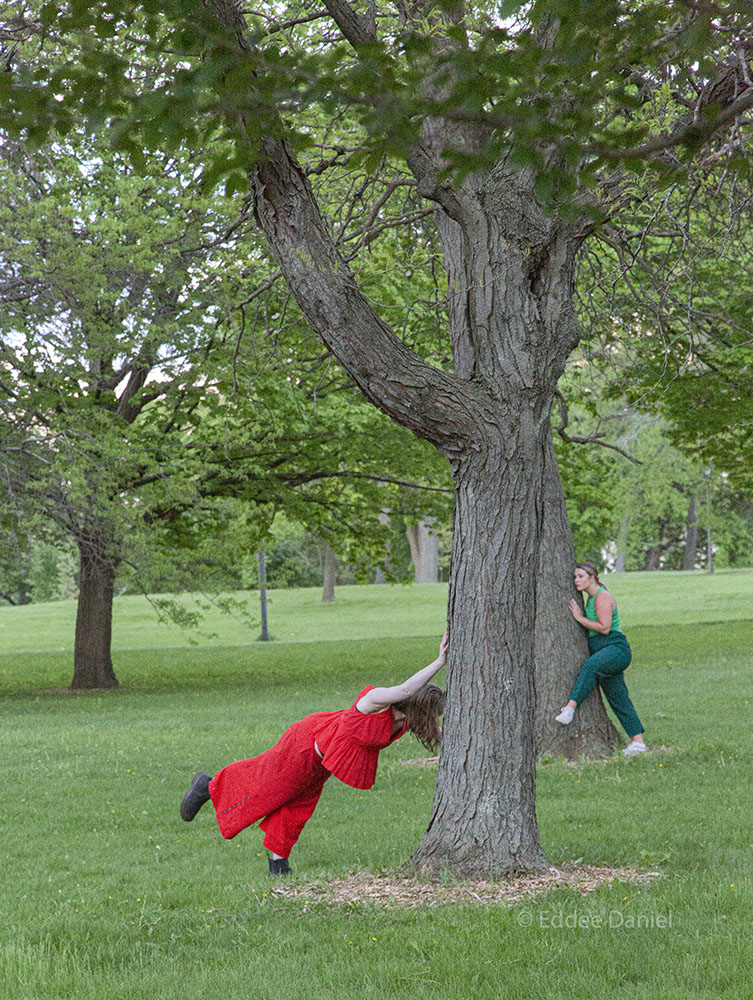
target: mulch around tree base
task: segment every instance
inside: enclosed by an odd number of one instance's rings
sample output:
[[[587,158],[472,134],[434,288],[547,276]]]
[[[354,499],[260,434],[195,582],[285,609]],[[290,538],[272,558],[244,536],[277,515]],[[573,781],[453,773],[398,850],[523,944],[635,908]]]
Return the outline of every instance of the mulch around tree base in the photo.
[[[279,884],[271,890],[275,896],[301,900],[306,903],[323,903],[335,906],[358,904],[375,904],[385,908],[394,908],[459,904],[499,904],[514,905],[556,888],[567,887],[584,895],[605,884],[613,882],[644,884],[663,876],[658,872],[640,872],[635,869],[582,865],[571,869],[553,869],[540,875],[522,876],[505,881],[465,881],[454,884],[400,876],[376,875],[366,872],[353,872],[344,877],[308,884]]]

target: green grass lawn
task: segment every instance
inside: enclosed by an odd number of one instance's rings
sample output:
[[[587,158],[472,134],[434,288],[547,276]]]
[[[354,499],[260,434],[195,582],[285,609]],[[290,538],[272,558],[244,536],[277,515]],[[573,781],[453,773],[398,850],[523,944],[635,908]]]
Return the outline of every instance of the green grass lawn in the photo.
[[[749,940],[753,917],[750,781],[753,747],[750,651],[753,620],[753,571],[714,574],[631,574],[609,579],[635,654],[628,685],[655,751],[646,757],[573,766],[556,760],[538,768],[538,814],[544,848],[554,866],[578,861],[661,871],[664,877],[644,886],[615,882],[584,896],[562,888],[519,906],[446,905],[398,911],[367,903],[343,907],[275,897],[257,829],[225,843],[206,808],[190,826],[179,819],[177,807],[191,772],[259,752],[275,740],[286,724],[309,711],[344,706],[365,682],[391,682],[434,657],[444,618],[445,587],[341,588],[335,606],[320,606],[318,591],[274,592],[271,611],[272,644],[256,643],[253,630],[217,618],[206,627],[220,637],[190,645],[179,631],[154,624],[143,601],[122,597],[116,605],[115,644],[120,691],[72,695],[59,690],[71,681],[72,607],[59,604],[0,610],[0,743],[6,781],[0,827],[5,856],[4,902],[0,911],[0,997],[6,1000],[220,1000],[444,998],[650,998],[656,1000],[721,997],[739,1000],[750,995]],[[387,871],[399,868],[419,841],[431,811],[434,771],[401,763],[424,752],[406,738],[383,754],[376,787],[360,793],[331,780],[291,859],[299,886],[352,870]]]
[[[334,604],[322,605],[320,588],[269,591],[269,630],[275,641],[296,643],[324,639],[362,639],[436,635],[445,613],[448,586],[425,584],[418,586],[338,587]],[[753,619],[753,570],[735,570],[712,574],[675,572],[612,574],[607,583],[617,599],[626,630],[638,625],[668,625]],[[201,610],[204,616],[200,627],[189,632],[159,621],[152,605],[144,597],[126,596],[114,600],[113,650],[182,647],[189,645],[217,647],[255,645],[258,638],[258,594],[245,592],[233,596],[247,602],[251,620],[221,614],[208,600],[182,595],[175,600],[189,610]],[[0,608],[0,653],[72,652],[76,610],[74,601]]]

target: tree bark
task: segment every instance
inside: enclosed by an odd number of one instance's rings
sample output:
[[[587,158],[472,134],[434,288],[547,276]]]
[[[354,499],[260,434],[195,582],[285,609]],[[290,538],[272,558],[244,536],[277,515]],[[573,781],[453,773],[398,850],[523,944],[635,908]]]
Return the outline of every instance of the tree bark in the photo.
[[[319,548],[322,553],[323,575],[323,584],[322,603],[333,603],[335,599],[335,588],[339,572],[338,562],[332,549],[328,542],[323,542]]]
[[[260,609],[261,627],[259,640],[265,642],[270,641],[270,637],[268,625],[267,575],[266,566],[266,552],[262,549],[257,553],[258,583],[260,599]]]
[[[618,535],[617,546],[617,553],[615,565],[615,572],[626,572],[628,535],[630,520],[629,515],[626,514],[621,518]]]
[[[414,572],[416,582],[419,582],[419,578],[421,565],[421,557],[418,524],[408,524],[405,529],[405,534],[408,541]]]
[[[698,553],[698,535],[699,513],[697,508],[695,495],[691,494],[686,522],[686,535],[683,568],[686,571],[690,571],[695,570]]]
[[[433,519],[427,519],[406,527],[406,536],[409,543],[414,570],[416,583],[436,583],[438,579],[438,562],[439,540],[437,535],[431,531]]]
[[[118,688],[119,684],[114,671],[111,655],[112,621],[114,582],[117,565],[103,550],[89,541],[78,540],[80,560],[80,575],[74,651],[74,673],[71,685],[72,689]]]
[[[451,649],[443,743],[433,813],[425,836],[412,861],[419,867],[437,871],[447,867],[461,875],[497,874],[546,869],[547,863],[540,845],[535,813],[535,776],[533,656],[535,612],[533,579],[529,568],[537,563],[537,527],[541,519],[540,441],[530,440],[522,427],[515,448],[485,452],[455,470],[456,504],[449,603]],[[490,475],[499,489],[488,490]]]
[[[645,551],[644,560],[643,571],[658,571],[660,568],[660,562],[663,549],[662,545],[655,545],[650,547]]]
[[[550,433],[545,444],[544,465],[544,513],[536,591],[535,668],[536,713],[535,720],[537,753],[575,760],[581,758],[600,759],[612,753],[619,735],[608,717],[598,687],[578,709],[574,721],[567,727],[555,722],[555,716],[568,699],[571,686],[583,662],[589,654],[585,630],[575,621],[569,610],[570,599],[580,599],[573,585],[573,572],[576,556],[552,439]]]
[[[384,562],[384,566],[378,566],[375,575],[375,584],[386,584],[386,574],[385,569],[389,567],[389,555],[391,548],[391,543],[388,539],[386,543],[387,556]],[[379,516],[380,524],[387,526],[391,525],[391,519],[388,510],[381,510]]]

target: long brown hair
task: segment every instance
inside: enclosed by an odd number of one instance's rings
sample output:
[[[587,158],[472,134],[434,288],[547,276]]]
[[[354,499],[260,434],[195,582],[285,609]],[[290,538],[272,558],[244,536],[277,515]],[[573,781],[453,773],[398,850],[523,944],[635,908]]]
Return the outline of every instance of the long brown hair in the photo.
[[[599,586],[603,586],[603,585],[598,576],[599,571],[597,566],[590,562],[581,562],[576,564],[575,569],[583,569],[589,576],[593,576]]]
[[[441,729],[439,718],[444,712],[446,697],[445,692],[434,683],[427,683],[417,693],[392,706],[406,716],[407,727],[430,752],[435,753],[441,740]]]

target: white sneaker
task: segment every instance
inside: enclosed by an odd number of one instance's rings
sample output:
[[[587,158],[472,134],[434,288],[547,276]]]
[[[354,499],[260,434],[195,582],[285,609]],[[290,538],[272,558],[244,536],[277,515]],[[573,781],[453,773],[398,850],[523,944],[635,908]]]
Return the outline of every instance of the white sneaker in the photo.
[[[629,745],[623,749],[623,755],[627,756],[631,756],[643,753],[647,751],[647,748],[644,742],[636,741],[632,741]]]
[[[555,721],[563,725],[567,725],[572,722],[574,715],[574,708],[568,706],[564,706],[561,711],[560,714],[555,717]]]

